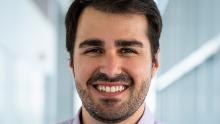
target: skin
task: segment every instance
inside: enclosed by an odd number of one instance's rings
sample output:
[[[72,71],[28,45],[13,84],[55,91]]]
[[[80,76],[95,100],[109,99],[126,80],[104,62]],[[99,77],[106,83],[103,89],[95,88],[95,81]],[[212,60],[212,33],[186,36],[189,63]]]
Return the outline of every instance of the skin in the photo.
[[[73,63],[70,63],[75,79],[78,92],[83,104],[82,109],[82,120],[84,124],[114,123],[127,124],[133,124],[138,122],[144,111],[144,100],[147,94],[150,85],[150,81],[158,68],[158,56],[159,50],[155,57],[157,59],[152,64],[152,60],[150,44],[147,34],[148,25],[145,16],[136,14],[114,14],[102,12],[88,6],[83,12],[79,19],[73,56]],[[102,73],[108,76],[109,78],[113,78],[120,74],[124,74],[131,78],[132,82],[129,83],[121,81],[110,82],[116,84],[126,84],[127,88],[123,93],[107,95],[99,92],[94,88],[93,84],[95,83],[110,84],[106,81],[101,81],[90,83],[88,83],[88,80],[97,73]],[[130,45],[116,45],[119,41],[123,43],[126,42],[136,42]],[[104,118],[99,118],[90,111],[94,111]],[[97,45],[91,44],[94,41],[98,41]],[[94,108],[91,110],[88,108]],[[116,117],[122,117],[117,119]],[[126,116],[124,115],[130,113]]]

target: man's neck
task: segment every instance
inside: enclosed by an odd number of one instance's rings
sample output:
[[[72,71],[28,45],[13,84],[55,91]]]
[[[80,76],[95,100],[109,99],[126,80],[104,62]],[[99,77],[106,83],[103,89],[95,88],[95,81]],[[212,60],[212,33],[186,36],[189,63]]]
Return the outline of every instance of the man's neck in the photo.
[[[123,121],[119,123],[116,124],[135,124],[139,121],[142,116],[144,112],[144,106],[145,108],[144,104],[145,106],[144,102],[135,113],[130,116],[130,117]],[[84,107],[82,107],[82,121],[83,123],[81,124],[106,124],[104,123],[99,121],[94,118],[88,113]]]

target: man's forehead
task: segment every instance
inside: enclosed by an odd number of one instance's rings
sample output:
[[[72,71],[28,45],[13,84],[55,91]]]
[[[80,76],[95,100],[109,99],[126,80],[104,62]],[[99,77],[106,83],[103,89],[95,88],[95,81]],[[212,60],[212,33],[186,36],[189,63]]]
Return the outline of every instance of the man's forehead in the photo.
[[[107,42],[124,41],[134,41],[143,42],[147,41],[148,43],[147,29],[147,23],[145,17],[141,15],[133,14],[129,15],[119,14],[115,14],[107,13],[94,9],[96,8],[89,7],[84,10],[79,20],[77,29],[76,40],[78,43],[78,45],[87,40],[95,39],[97,40],[98,39],[104,43]]]
[[[128,12],[129,13],[124,12],[126,13],[119,13],[121,12],[117,13],[106,12],[99,10],[98,10],[93,7],[86,7],[81,14],[79,20],[78,19],[78,24],[79,26],[80,22],[85,21],[86,23],[95,22],[99,21],[99,23],[104,22],[114,22],[116,21],[118,23],[123,23],[123,21],[130,22],[132,22],[134,20],[138,23],[142,22],[143,23],[147,23],[147,19],[146,19],[145,15],[132,13]]]

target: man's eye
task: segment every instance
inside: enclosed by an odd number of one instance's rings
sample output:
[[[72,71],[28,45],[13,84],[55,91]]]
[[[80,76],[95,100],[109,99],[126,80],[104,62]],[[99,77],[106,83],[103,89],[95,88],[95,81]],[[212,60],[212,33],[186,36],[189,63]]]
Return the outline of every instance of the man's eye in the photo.
[[[104,51],[100,48],[92,48],[87,50],[83,53],[86,54],[102,54],[103,52]]]
[[[121,48],[120,53],[123,54],[136,54],[138,53],[134,50],[130,48]]]

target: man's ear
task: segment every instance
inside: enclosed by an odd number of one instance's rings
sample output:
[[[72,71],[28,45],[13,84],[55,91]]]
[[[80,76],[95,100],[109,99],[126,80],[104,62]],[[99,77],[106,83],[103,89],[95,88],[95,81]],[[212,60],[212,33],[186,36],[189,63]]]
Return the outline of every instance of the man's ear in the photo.
[[[69,62],[69,66],[73,74],[74,77],[74,66],[73,61],[70,57]]]
[[[159,57],[160,49],[158,48],[157,52],[154,56],[154,60],[152,64],[152,74],[151,78],[153,78],[155,75],[159,67]]]

